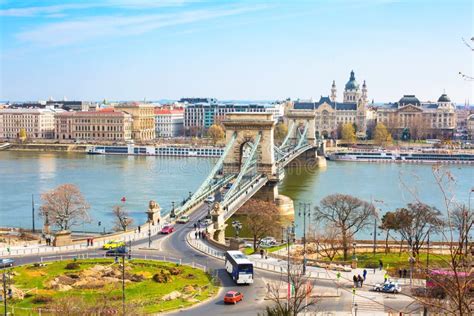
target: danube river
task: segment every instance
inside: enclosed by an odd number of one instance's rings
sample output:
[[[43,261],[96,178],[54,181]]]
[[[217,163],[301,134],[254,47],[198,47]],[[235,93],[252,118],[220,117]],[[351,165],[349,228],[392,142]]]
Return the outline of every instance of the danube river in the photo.
[[[88,155],[79,153],[53,153],[0,151],[0,226],[31,227],[31,199],[33,193],[36,211],[41,204],[40,194],[63,183],[72,183],[78,186],[91,206],[91,223],[76,228],[97,231],[112,227],[111,209],[114,205],[123,204],[138,225],[146,220],[146,212],[149,200],[156,200],[164,210],[170,211],[172,201],[179,203],[200,185],[213,165],[216,159]],[[377,204],[382,213],[405,205],[414,199],[403,183],[415,190],[422,201],[443,209],[441,194],[434,181],[430,165],[380,164],[374,163],[328,162],[327,168],[301,171],[302,170],[290,169],[280,187],[280,192],[294,199],[297,214],[299,202],[311,203],[312,208],[326,195],[336,193],[351,194],[367,200],[375,199],[384,201]],[[474,167],[457,165],[448,165],[457,182],[454,188],[457,198],[467,204],[470,190],[474,185]],[[41,219],[36,217],[37,227],[40,227]],[[297,215],[297,226],[302,227]],[[122,197],[126,198],[125,203],[121,202]],[[103,225],[98,226],[99,220]]]

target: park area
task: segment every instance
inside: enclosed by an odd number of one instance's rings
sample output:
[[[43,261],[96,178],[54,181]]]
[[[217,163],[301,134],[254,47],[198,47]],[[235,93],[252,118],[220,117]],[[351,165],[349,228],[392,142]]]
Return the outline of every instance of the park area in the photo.
[[[112,259],[92,259],[86,260],[51,262],[44,265],[39,264],[20,266],[10,270],[10,277],[6,279],[8,287],[12,289],[12,299],[8,299],[9,312],[13,306],[16,315],[26,315],[35,314],[41,311],[41,315],[78,314],[91,314],[122,313],[122,282],[125,281],[125,307],[128,314],[141,314],[156,313],[189,306],[196,304],[213,296],[217,293],[218,287],[214,285],[211,278],[206,272],[189,266],[157,261],[141,260],[135,259],[126,261],[124,271],[120,259],[117,263]]]

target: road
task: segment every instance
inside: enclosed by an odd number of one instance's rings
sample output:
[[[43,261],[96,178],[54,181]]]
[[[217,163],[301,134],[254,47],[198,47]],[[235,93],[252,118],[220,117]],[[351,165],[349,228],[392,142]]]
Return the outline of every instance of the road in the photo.
[[[160,255],[195,262],[207,267],[212,273],[216,273],[221,282],[222,288],[218,295],[202,304],[187,309],[175,311],[168,315],[175,315],[181,314],[192,315],[253,315],[262,314],[266,306],[272,303],[265,299],[267,283],[277,281],[285,277],[277,273],[256,269],[254,273],[254,285],[236,285],[225,270],[223,261],[206,255],[192,248],[186,241],[186,236],[192,229],[197,220],[205,217],[208,209],[207,205],[203,205],[190,214],[190,221],[186,224],[176,224],[176,231],[168,235],[158,235],[152,236],[152,247],[148,250],[148,240],[144,240],[132,242],[132,256],[153,255]],[[359,311],[365,315],[381,315],[377,313],[392,309],[396,311],[408,310],[406,306],[411,304],[412,300],[400,295],[396,296],[364,291],[358,291],[357,295],[353,297],[350,286],[339,289],[340,297],[324,298],[318,299],[318,304],[311,310],[342,312],[350,313],[353,303],[357,303]],[[223,294],[229,290],[237,290],[243,293],[245,300],[235,305],[223,305]],[[316,292],[323,292],[328,289],[334,289],[335,285],[332,280],[315,280]],[[40,261],[41,256],[33,255],[16,258],[16,264],[26,264]],[[88,253],[98,255],[103,254],[104,250],[91,248],[68,254],[79,255]],[[416,308],[412,306],[410,310]]]

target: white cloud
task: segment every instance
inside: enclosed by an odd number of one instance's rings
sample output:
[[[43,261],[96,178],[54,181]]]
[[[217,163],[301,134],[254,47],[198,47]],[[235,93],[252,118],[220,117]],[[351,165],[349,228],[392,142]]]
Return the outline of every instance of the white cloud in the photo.
[[[147,9],[165,7],[181,6],[187,3],[196,2],[196,0],[162,0],[158,1],[148,0],[107,0],[109,1],[97,2],[75,3],[44,6],[36,6],[13,8],[4,9],[0,10],[0,16],[17,17],[51,16],[57,14],[62,14],[69,11],[97,8],[110,8],[133,9],[137,10],[140,9]]]
[[[230,16],[263,9],[266,6],[253,6],[251,7],[240,7],[200,10],[183,11],[178,13],[148,14],[128,16],[96,16],[79,19],[54,22],[39,26],[34,29],[21,32],[16,35],[17,39],[30,43],[47,46],[59,46],[72,44],[100,38],[105,38],[132,35],[138,35],[165,27],[185,24],[222,17]]]

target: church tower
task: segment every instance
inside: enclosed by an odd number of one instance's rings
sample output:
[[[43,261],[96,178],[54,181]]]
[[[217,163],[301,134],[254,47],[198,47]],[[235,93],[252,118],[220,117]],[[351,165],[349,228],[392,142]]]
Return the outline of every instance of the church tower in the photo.
[[[336,102],[337,95],[337,91],[335,81],[334,79],[332,84],[331,91],[331,101]]]
[[[366,81],[364,80],[362,87],[362,101],[363,99],[364,103],[367,103],[368,102],[367,89]]]
[[[359,88],[359,85],[356,80],[355,77],[354,71],[351,71],[349,81],[346,83],[345,88],[343,95],[343,102],[346,103],[357,103],[361,97],[361,92]]]

